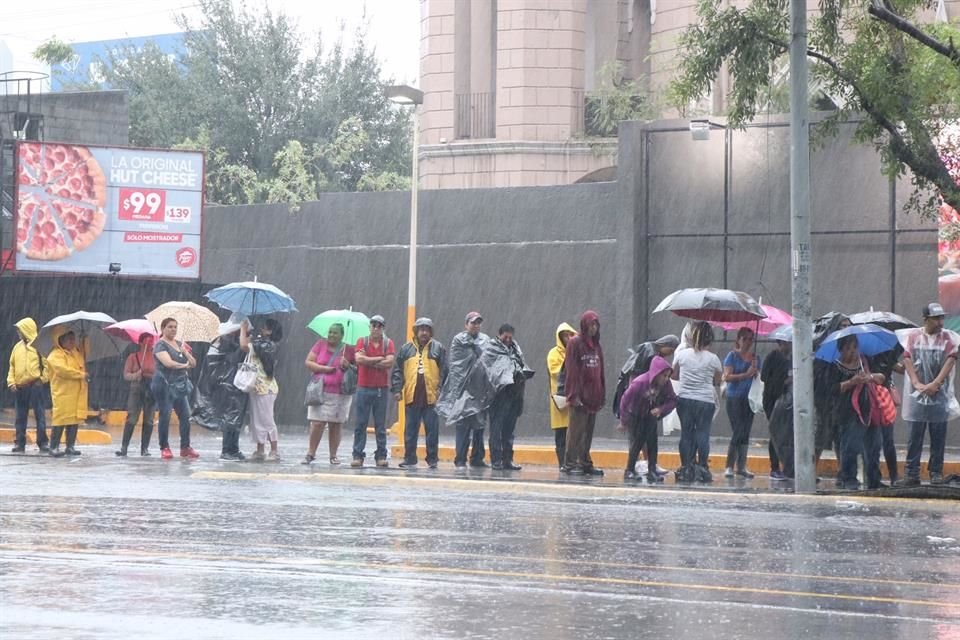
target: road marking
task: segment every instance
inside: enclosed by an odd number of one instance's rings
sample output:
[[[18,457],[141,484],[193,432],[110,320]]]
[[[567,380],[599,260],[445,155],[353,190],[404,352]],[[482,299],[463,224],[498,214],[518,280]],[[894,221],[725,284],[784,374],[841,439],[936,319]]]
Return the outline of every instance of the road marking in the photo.
[[[299,474],[293,473],[214,471],[198,471],[191,474],[190,478],[205,480],[258,480],[310,482],[314,481],[375,486],[395,486],[405,484],[412,486],[427,486],[435,488],[468,489],[517,494],[524,493],[556,494],[563,493],[593,497],[627,497],[648,496],[671,497],[708,497],[712,499],[764,502],[781,502],[785,500],[808,503],[843,502],[871,503],[890,507],[901,505],[916,509],[933,507],[939,511],[960,511],[960,505],[944,500],[867,496],[840,494],[813,494],[742,492],[738,491],[652,488],[642,486],[628,487],[570,483],[437,477],[413,477],[397,474],[369,475],[365,474],[312,472]]]
[[[404,571],[428,574],[513,578],[552,582],[573,582],[676,589],[714,591],[724,593],[744,593],[775,596],[794,597],[903,605],[913,605],[960,610],[960,603],[838,593],[831,594],[803,591],[686,583],[579,575],[442,567],[407,563],[399,564],[306,558],[296,559],[300,568],[305,564],[333,567],[397,572]],[[232,556],[166,551],[146,551],[127,549],[98,550],[75,546],[50,547],[35,545],[0,543],[0,549],[6,550],[38,553],[42,555],[61,553],[108,556],[113,555],[148,558],[172,558],[191,560],[250,562],[251,556]],[[258,562],[280,565],[289,564],[269,558],[258,558]]]

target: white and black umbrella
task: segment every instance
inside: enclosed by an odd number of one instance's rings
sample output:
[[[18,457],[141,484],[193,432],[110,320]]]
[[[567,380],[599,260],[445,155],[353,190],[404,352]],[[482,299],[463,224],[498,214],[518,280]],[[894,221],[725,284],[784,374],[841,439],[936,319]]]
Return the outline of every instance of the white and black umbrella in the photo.
[[[908,318],[888,311],[874,311],[871,307],[870,311],[854,314],[848,317],[852,325],[872,324],[893,331],[904,329],[915,328],[919,326]]]
[[[35,346],[41,354],[48,354],[54,347],[52,334],[55,327],[63,327],[68,331],[73,331],[77,336],[79,344],[86,344],[85,360],[90,361],[121,355],[125,344],[122,339],[105,333],[102,329],[108,325],[113,324],[117,321],[106,313],[78,311],[73,313],[58,316],[46,323],[40,330]]]
[[[675,291],[662,300],[652,313],[670,311],[678,316],[690,319],[717,323],[755,321],[768,317],[756,299],[743,292],[725,289],[707,288],[690,288]]]

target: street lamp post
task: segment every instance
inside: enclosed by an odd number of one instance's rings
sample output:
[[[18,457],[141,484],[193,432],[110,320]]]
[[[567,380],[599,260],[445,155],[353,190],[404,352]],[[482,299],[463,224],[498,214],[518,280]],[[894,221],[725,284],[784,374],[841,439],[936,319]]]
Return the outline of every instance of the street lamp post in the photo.
[[[413,337],[413,327],[416,317],[417,254],[418,242],[418,183],[419,179],[418,160],[419,128],[418,108],[423,102],[423,92],[407,85],[388,86],[385,92],[387,98],[396,104],[413,106],[413,130],[410,220],[410,233],[408,271],[408,285],[406,331],[406,337]],[[398,409],[397,434],[402,445],[404,438],[405,415],[403,398]]]

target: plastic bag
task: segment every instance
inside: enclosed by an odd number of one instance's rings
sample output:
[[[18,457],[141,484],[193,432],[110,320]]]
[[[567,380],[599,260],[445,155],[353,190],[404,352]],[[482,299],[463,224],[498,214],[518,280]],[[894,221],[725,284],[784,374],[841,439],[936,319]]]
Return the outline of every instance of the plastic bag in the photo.
[[[748,395],[749,404],[751,409],[755,414],[763,411],[763,403],[764,383],[758,376],[752,380],[750,391]]]
[[[681,426],[677,411],[675,410],[665,416],[662,420],[663,435],[669,435],[674,432],[678,432],[681,430]],[[669,380],[673,386],[675,395],[679,388],[679,381]]]

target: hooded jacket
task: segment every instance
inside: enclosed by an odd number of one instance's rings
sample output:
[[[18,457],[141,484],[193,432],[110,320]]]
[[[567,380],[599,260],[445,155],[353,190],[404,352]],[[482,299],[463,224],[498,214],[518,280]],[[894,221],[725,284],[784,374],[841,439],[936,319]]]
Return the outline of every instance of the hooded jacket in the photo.
[[[84,353],[81,346],[70,351],[59,346],[59,339],[70,330],[64,326],[56,326],[50,334],[54,346],[47,359],[51,371],[50,384],[53,408],[51,425],[55,427],[82,424],[88,418],[88,387]]]
[[[677,401],[673,386],[669,380],[659,389],[652,385],[655,379],[661,372],[672,369],[668,362],[661,356],[655,356],[651,361],[647,372],[638,376],[632,381],[623,395],[620,407],[621,423],[629,426],[633,421],[646,415],[655,408],[659,409],[661,418],[667,415],[675,408]]]
[[[580,334],[571,338],[568,343],[565,364],[566,377],[565,390],[568,402],[575,406],[582,405],[585,410],[591,413],[597,413],[603,406],[605,398],[605,386],[604,363],[599,331],[595,337],[589,337],[589,325],[595,321],[599,322],[598,313],[588,309],[581,318]]]
[[[566,348],[560,338],[560,334],[565,331],[572,333],[571,338],[576,335],[576,331],[569,323],[562,323],[557,328],[555,333],[556,341],[556,346],[547,353],[547,367],[549,378],[550,402],[549,400],[551,429],[567,428],[569,424],[568,408],[558,409],[552,397],[556,394],[558,389],[559,373],[563,367],[566,355]]]
[[[44,385],[49,379],[49,366],[33,345],[38,335],[36,323],[32,318],[27,317],[18,321],[15,326],[27,341],[18,340],[11,352],[7,380],[7,386],[25,386],[37,381]]]

